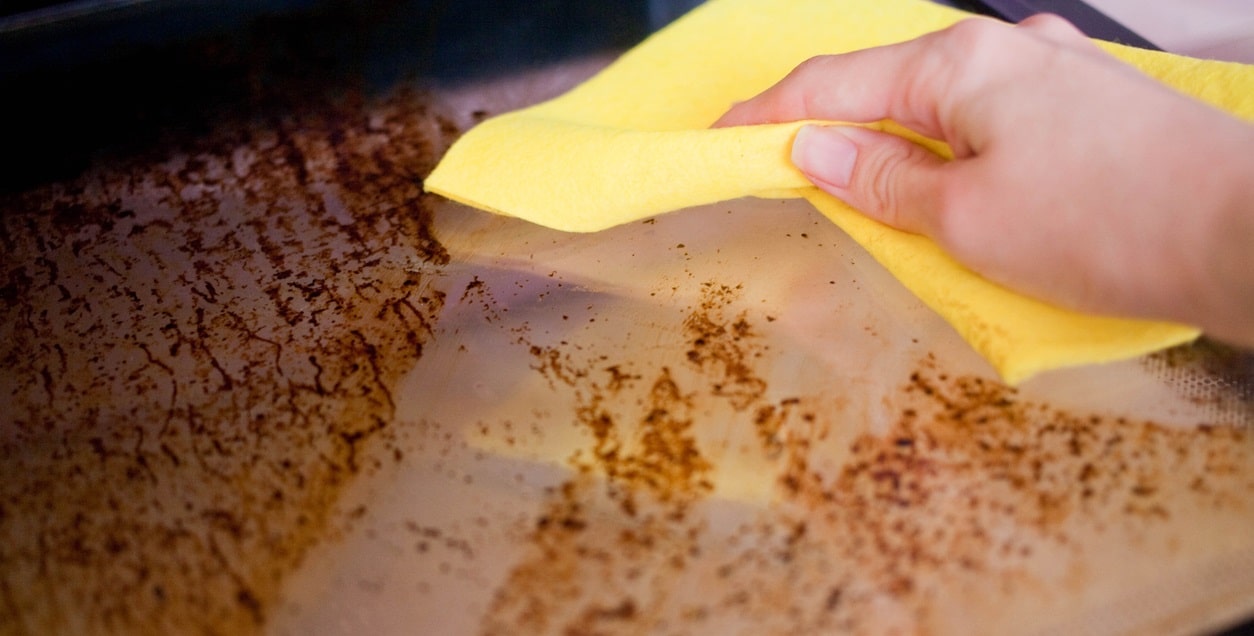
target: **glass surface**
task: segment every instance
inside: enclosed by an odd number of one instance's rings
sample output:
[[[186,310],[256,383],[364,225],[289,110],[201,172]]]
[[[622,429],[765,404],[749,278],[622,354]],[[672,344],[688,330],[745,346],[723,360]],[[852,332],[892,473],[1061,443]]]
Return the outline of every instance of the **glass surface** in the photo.
[[[57,109],[32,96],[19,164],[37,167],[92,130],[120,131],[83,141],[83,163],[5,175],[0,222],[0,631],[43,633],[820,633],[889,630],[971,633],[1204,631],[1253,612],[1254,357],[1207,342],[1121,363],[1053,372],[1011,390],[944,324],[851,241],[802,202],[746,199],[686,210],[592,235],[562,234],[424,196],[420,181],[454,137],[484,118],[561,93],[614,58],[576,37],[557,59],[542,53],[397,80],[394,66],[408,49],[415,68],[434,69],[419,40],[393,40],[384,20],[370,29],[292,18],[250,26],[251,63],[177,47],[60,76]],[[499,40],[510,51],[546,30],[533,24]],[[635,6],[634,29],[647,30],[644,6]],[[98,76],[94,93],[67,90]],[[371,45],[339,46],[369,32]]]

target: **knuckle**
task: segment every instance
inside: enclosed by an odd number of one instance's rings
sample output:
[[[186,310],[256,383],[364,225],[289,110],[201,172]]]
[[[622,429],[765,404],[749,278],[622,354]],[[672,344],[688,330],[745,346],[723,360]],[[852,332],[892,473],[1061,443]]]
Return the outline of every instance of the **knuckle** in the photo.
[[[829,76],[833,56],[822,55],[808,58],[800,63],[790,72],[788,77],[790,81],[804,82],[808,82],[825,79]]]
[[[944,129],[943,123],[952,118],[952,111],[964,97],[976,92],[982,83],[987,82],[1004,56],[1007,26],[987,19],[969,19],[957,23],[934,35],[933,45],[918,50],[912,66],[917,70],[900,84],[901,100],[906,106],[906,112],[912,113],[916,121],[932,129]]]
[[[1060,16],[1053,14],[1044,13],[1034,15],[1020,22],[1018,27],[1034,34],[1039,38],[1069,47],[1084,46],[1090,44],[1087,37],[1072,23]]]
[[[824,86],[826,82],[816,81],[820,78],[826,78],[830,64],[830,56],[816,56],[808,59],[799,64],[790,74],[789,83],[795,86]],[[826,106],[826,91],[820,90],[801,90],[793,92],[794,99],[799,102],[795,109],[807,118],[823,118]]]
[[[987,19],[970,19],[955,24],[943,34],[940,59],[936,63],[941,64],[955,77],[975,81],[983,79],[1006,65],[1009,51],[1014,49],[1016,35],[1013,28],[1005,24]]]
[[[1006,26],[988,19],[969,19],[958,22],[947,29],[945,33],[949,50],[953,55],[958,56],[960,60],[978,60],[983,58],[982,54],[993,54],[997,52],[988,50],[999,48],[1006,32]]]
[[[822,71],[829,56],[821,55],[808,58],[797,65],[792,74],[807,75]]]
[[[1019,26],[1024,27],[1054,28],[1065,25],[1069,25],[1068,22],[1056,14],[1048,13],[1038,13],[1025,18],[1019,22]]]
[[[1081,33],[1071,23],[1057,14],[1047,13],[1038,13],[1026,18],[1019,23],[1019,27],[1025,27],[1030,29],[1062,35],[1078,35]]]

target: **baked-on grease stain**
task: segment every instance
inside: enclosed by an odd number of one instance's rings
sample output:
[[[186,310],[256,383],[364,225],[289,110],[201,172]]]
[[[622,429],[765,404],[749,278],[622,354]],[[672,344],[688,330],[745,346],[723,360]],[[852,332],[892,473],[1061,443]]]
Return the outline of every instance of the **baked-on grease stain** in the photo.
[[[566,460],[575,476],[549,492],[546,508],[529,532],[529,547],[496,594],[480,629],[485,635],[521,631],[573,634],[700,630],[744,623],[771,633],[880,632],[887,628],[929,633],[947,608],[945,588],[976,580],[1004,591],[1040,585],[1083,585],[1082,545],[1096,536],[1134,543],[1169,523],[1186,523],[1189,509],[1241,511],[1254,487],[1247,428],[1226,426],[1173,427],[1109,415],[1072,413],[1025,399],[1015,389],[986,378],[949,374],[929,354],[889,397],[894,413],[886,430],[853,434],[834,470],[827,437],[840,420],[823,410],[821,396],[771,397],[767,380],[754,368],[768,351],[751,312],[732,310],[741,289],[709,281],[680,324],[687,341],[673,365],[649,370],[577,347],[528,345],[536,369],[554,389],[576,397],[575,425],[587,432],[585,445]],[[771,503],[735,528],[711,528],[700,511],[718,503],[714,458],[697,441],[700,426],[749,427],[770,470],[753,477],[770,482]],[[702,421],[696,406],[714,401],[728,404],[731,422]],[[1063,582],[1034,580],[1042,559],[1063,564]],[[679,591],[695,585],[706,591],[695,596]]]
[[[0,402],[0,633],[256,633],[265,625],[283,581],[315,543],[348,527],[364,510],[335,513],[341,491],[358,475],[404,457],[394,440],[392,387],[422,353],[446,297],[428,275],[450,259],[431,229],[431,200],[420,183],[457,130],[416,91],[402,89],[387,97],[303,101],[265,121],[226,121],[201,138],[152,150],[144,156],[93,169],[78,179],[0,199]]]

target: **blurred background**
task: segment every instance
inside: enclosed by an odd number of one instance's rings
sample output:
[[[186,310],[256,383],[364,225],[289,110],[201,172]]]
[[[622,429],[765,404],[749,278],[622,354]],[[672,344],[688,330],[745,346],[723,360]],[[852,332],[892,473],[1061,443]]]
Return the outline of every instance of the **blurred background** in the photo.
[[[695,5],[695,0],[596,3],[556,0],[520,3],[495,0],[373,0],[361,3],[338,0],[260,0],[252,3],[217,0],[81,0],[74,2],[28,2],[0,2],[0,92],[6,96],[2,131],[11,157],[21,158],[0,179],[0,192],[20,191],[40,183],[73,176],[101,151],[133,152],[166,135],[203,131],[217,116],[229,111],[235,118],[276,108],[308,91],[381,90],[407,80],[449,82],[540,65],[580,55],[627,48]]]
[[[0,90],[6,97],[2,131],[11,157],[21,158],[0,177],[0,192],[12,192],[77,174],[92,156],[113,148],[129,152],[146,146],[160,136],[204,129],[217,115],[229,111],[235,116],[265,111],[303,91],[386,88],[404,80],[448,82],[531,67],[579,55],[626,48],[700,3],[696,0],[649,0],[601,3],[549,0],[522,3],[497,0],[257,0],[251,3],[225,0],[21,0],[0,2]],[[1089,3],[1166,50],[1205,57],[1254,61],[1254,5],[1242,0],[1093,0]],[[996,14],[1010,6],[1078,5],[1075,0],[995,1],[941,0],[967,9]]]

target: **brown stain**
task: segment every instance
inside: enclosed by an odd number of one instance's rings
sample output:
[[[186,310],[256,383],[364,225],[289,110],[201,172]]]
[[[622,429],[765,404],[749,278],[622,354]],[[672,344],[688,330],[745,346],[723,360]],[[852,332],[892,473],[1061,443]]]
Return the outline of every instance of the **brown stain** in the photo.
[[[1086,564],[1086,544],[1094,539],[1133,544],[1186,525],[1195,510],[1246,516],[1254,481],[1248,428],[1239,426],[1168,427],[1149,421],[1068,412],[1024,399],[1014,389],[985,378],[949,375],[929,355],[888,399],[895,414],[886,432],[851,436],[835,469],[828,435],[841,416],[823,411],[818,395],[768,399],[767,382],[754,367],[766,350],[750,313],[730,310],[740,288],[710,282],[680,325],[688,340],[681,365],[701,379],[680,389],[672,368],[647,370],[582,347],[530,346],[536,371],[549,379],[552,389],[576,397],[575,425],[589,434],[587,443],[568,460],[577,476],[554,490],[529,535],[527,551],[500,587],[481,626],[482,633],[628,634],[729,629],[728,625],[751,625],[761,633],[934,632],[948,607],[947,587],[963,580],[1014,599],[1015,590],[1083,590],[1089,583],[1073,574],[1061,581],[1039,572],[1041,554],[1073,570]],[[710,528],[697,511],[714,502],[713,462],[696,442],[664,445],[667,450],[650,456],[630,441],[658,433],[654,426],[662,422],[675,440],[695,440],[691,433],[703,425],[695,406],[713,401],[731,405],[731,423],[754,430],[758,453],[772,469],[757,477],[775,483],[771,504],[737,528]],[[695,597],[683,591],[694,585],[705,591]],[[652,414],[684,415],[659,422]]]
[[[683,326],[690,339],[687,357],[695,365],[722,378],[712,385],[715,395],[729,397],[736,408],[743,409],[762,397],[767,385],[754,371],[752,365],[761,352],[745,345],[754,340],[756,335],[743,313],[728,321],[721,310],[738,297],[742,289],[741,285],[733,286],[708,281],[702,284],[703,292],[698,307],[686,317]]]
[[[335,505],[347,483],[403,456],[395,444],[392,388],[421,354],[446,298],[427,275],[450,259],[431,229],[432,211],[421,182],[455,132],[419,92],[404,89],[378,100],[353,94],[298,105],[268,120],[224,122],[203,138],[150,152],[150,157],[96,168],[80,179],[0,199],[0,399],[6,406],[0,417],[0,633],[257,633],[267,622],[283,581],[315,544],[347,528],[355,514],[337,514]]]
[[[726,402],[742,412],[765,394],[767,383],[755,374],[750,363],[765,350],[745,312],[730,313],[742,290],[706,281],[697,304],[686,315],[680,327],[688,342],[682,359],[675,361],[700,377],[700,386],[682,386],[674,370],[665,366],[650,370],[636,370],[630,361],[615,362],[603,355],[579,356],[577,346],[538,346],[520,340],[534,358],[533,368],[556,390],[572,391],[576,397],[573,424],[585,432],[591,442],[567,460],[577,477],[556,488],[530,535],[530,555],[517,565],[496,595],[481,627],[484,633],[544,632],[568,634],[635,633],[652,625],[657,613],[645,599],[667,584],[668,574],[683,571],[700,553],[701,526],[690,518],[691,509],[711,494],[713,465],[694,435],[697,402],[710,398]]]
[[[1180,506],[1242,511],[1254,484],[1254,472],[1249,467],[1249,431],[1238,427],[1212,426],[1184,429],[1115,417],[1074,414],[1021,399],[1014,389],[979,377],[949,377],[928,358],[902,389],[903,407],[895,425],[884,435],[862,435],[852,443],[849,458],[837,475],[822,475],[807,468],[808,449],[800,447],[780,475],[782,499],[795,517],[809,523],[810,550],[834,557],[846,571],[833,578],[832,607],[809,608],[811,624],[857,631],[872,628],[868,611],[887,602],[901,609],[918,629],[928,632],[927,616],[939,610],[936,589],[967,574],[1000,579],[1008,589],[1032,578],[1029,564],[1036,550],[1046,549],[1074,557],[1083,554],[1083,542],[1094,533],[1123,535],[1129,542],[1174,519]]]

